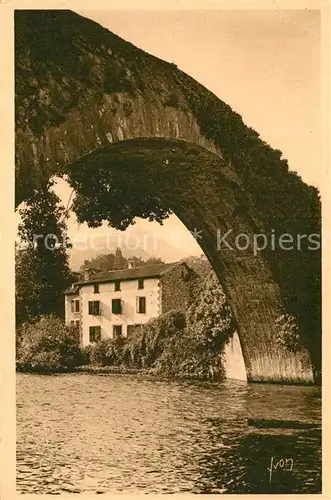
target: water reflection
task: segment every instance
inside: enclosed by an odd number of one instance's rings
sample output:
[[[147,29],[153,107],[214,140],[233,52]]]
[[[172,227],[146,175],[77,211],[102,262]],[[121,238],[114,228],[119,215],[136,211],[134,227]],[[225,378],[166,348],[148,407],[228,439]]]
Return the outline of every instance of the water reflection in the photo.
[[[284,435],[284,432],[272,434],[259,434],[251,431],[240,437],[229,438],[219,450],[215,449],[214,453],[205,455],[200,461],[200,469],[201,475],[197,484],[197,491],[201,493],[211,493],[223,491],[229,493],[317,493],[321,491],[321,457],[319,452],[321,445],[321,433],[317,431],[304,432],[296,434]],[[223,433],[215,429],[214,438],[217,443],[222,439]],[[213,425],[218,425],[214,420]],[[220,420],[219,425],[223,424]]]
[[[165,381],[142,377],[75,374],[55,376],[43,376],[19,374],[17,378],[17,487],[20,492],[35,493],[93,492],[192,493],[284,493],[299,492],[314,493],[321,490],[321,437],[318,431],[255,429],[247,425],[247,418],[286,418],[290,420],[320,420],[320,390],[310,387],[272,386],[231,382],[220,384]],[[272,456],[276,462],[283,458],[294,458],[293,471],[274,470],[270,481],[269,467]]]

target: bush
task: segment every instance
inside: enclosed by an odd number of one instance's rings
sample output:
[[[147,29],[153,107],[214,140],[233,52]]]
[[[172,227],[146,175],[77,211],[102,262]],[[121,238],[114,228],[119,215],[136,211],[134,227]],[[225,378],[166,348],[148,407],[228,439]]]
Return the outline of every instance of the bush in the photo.
[[[207,378],[222,380],[225,376],[225,372],[223,360],[223,352],[224,346],[233,333],[235,328],[234,321],[231,310],[226,301],[226,297],[214,272],[209,272],[202,285],[195,299],[189,308],[186,315],[186,324],[179,333],[179,335],[169,337],[154,365],[154,372],[161,375],[174,377]]]
[[[178,377],[191,378],[221,380],[225,378],[225,372],[223,364],[223,356],[221,350],[214,351],[207,349],[205,344],[200,342],[192,333],[190,330],[184,330],[180,336],[170,338],[162,353],[154,365],[154,373],[160,375],[168,377]]]
[[[118,338],[114,339],[108,338],[110,339],[104,339],[99,341],[94,344],[89,345],[85,350],[89,360],[89,364],[96,366],[113,366],[111,365],[120,366],[125,360],[125,354],[124,347],[127,339],[122,338]]]
[[[196,298],[188,309],[186,316],[186,326],[182,328],[178,335],[169,337],[154,365],[154,372],[161,375],[174,377],[209,378],[221,380],[225,378],[225,372],[223,360],[223,354],[224,346],[232,335],[235,329],[234,319],[221,286],[214,272],[209,272],[206,267],[206,277],[203,281]]]
[[[191,333],[196,339],[198,343],[213,351],[218,351],[222,349],[224,345],[232,335],[235,330],[235,322],[230,308],[227,303],[226,298],[218,279],[212,270],[204,281],[203,288],[197,298],[189,308],[187,314],[187,326]]]
[[[154,363],[161,354],[168,343],[170,338],[178,335],[184,329],[186,322],[185,313],[178,310],[173,310],[151,320],[139,330],[129,339],[125,349],[127,361],[131,367],[144,368],[153,366]]]
[[[32,371],[43,371],[41,372],[54,371],[69,370],[83,363],[83,355],[79,345],[79,333],[78,328],[66,325],[63,320],[53,315],[43,316],[36,320],[25,323],[17,329],[16,346],[16,360],[17,368],[21,370]]]

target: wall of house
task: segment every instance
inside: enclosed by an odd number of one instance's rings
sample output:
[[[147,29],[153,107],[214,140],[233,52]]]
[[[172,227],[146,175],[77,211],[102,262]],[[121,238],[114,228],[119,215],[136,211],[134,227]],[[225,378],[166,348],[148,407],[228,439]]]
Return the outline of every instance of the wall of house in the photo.
[[[121,281],[121,291],[115,291],[115,283],[103,283],[99,284],[99,293],[94,293],[94,285],[83,285],[80,290],[82,318],[81,322],[82,334],[82,342],[84,346],[89,344],[89,326],[101,326],[101,339],[113,338],[113,325],[122,325],[122,335],[127,336],[127,325],[143,324],[147,323],[151,318],[158,316],[160,312],[159,301],[159,280],[156,278],[146,278],[144,281],[144,289],[138,289],[138,280]],[[88,301],[100,301],[101,315],[90,315]],[[118,315],[112,313],[112,299],[121,299],[122,305],[122,314]],[[137,297],[146,297],[146,313],[137,313]]]
[[[175,267],[169,271],[160,278],[160,288],[161,308],[161,312],[164,313],[170,310],[177,309],[181,309],[185,310],[192,294],[191,289],[193,282],[196,278],[195,274],[183,264]]]
[[[71,302],[74,300],[80,300],[80,296],[77,294],[67,294],[69,295],[65,295],[65,320],[66,324],[71,324],[71,321],[80,321],[80,313],[81,309],[80,307],[79,312],[73,312],[71,308]]]

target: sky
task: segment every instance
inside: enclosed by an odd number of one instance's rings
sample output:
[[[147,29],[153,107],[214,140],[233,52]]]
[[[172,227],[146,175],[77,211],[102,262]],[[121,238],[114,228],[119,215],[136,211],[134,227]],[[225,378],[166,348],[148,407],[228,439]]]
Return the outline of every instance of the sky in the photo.
[[[245,123],[260,133],[262,139],[276,149],[280,149],[289,162],[290,169],[299,173],[305,182],[321,188],[322,178],[321,158],[320,79],[320,19],[318,10],[277,10],[255,10],[129,11],[81,10],[76,12],[95,21],[145,51],[167,61],[172,62],[210,90],[242,116]],[[136,227],[139,231],[153,231],[158,236],[181,249],[184,254],[199,255],[201,251],[193,237],[185,230],[176,216],[171,216],[163,226],[138,219]],[[66,204],[71,190],[62,182],[57,186],[57,192]],[[79,227],[80,234],[108,233],[109,229],[88,229],[84,225]],[[77,234],[77,224],[73,217],[69,222],[69,237]]]

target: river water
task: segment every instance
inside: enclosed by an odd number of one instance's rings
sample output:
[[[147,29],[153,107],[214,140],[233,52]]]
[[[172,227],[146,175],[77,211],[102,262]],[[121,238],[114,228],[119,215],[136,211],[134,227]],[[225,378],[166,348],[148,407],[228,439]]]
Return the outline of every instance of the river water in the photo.
[[[247,418],[283,419],[306,421],[321,421],[321,396],[319,388],[257,384],[229,381],[218,383],[164,381],[142,376],[86,374],[43,375],[17,374],[17,489],[19,493],[31,493],[56,494],[72,492],[155,493],[287,493],[296,492],[315,493],[321,491],[321,437],[319,430],[261,429],[247,425]]]

